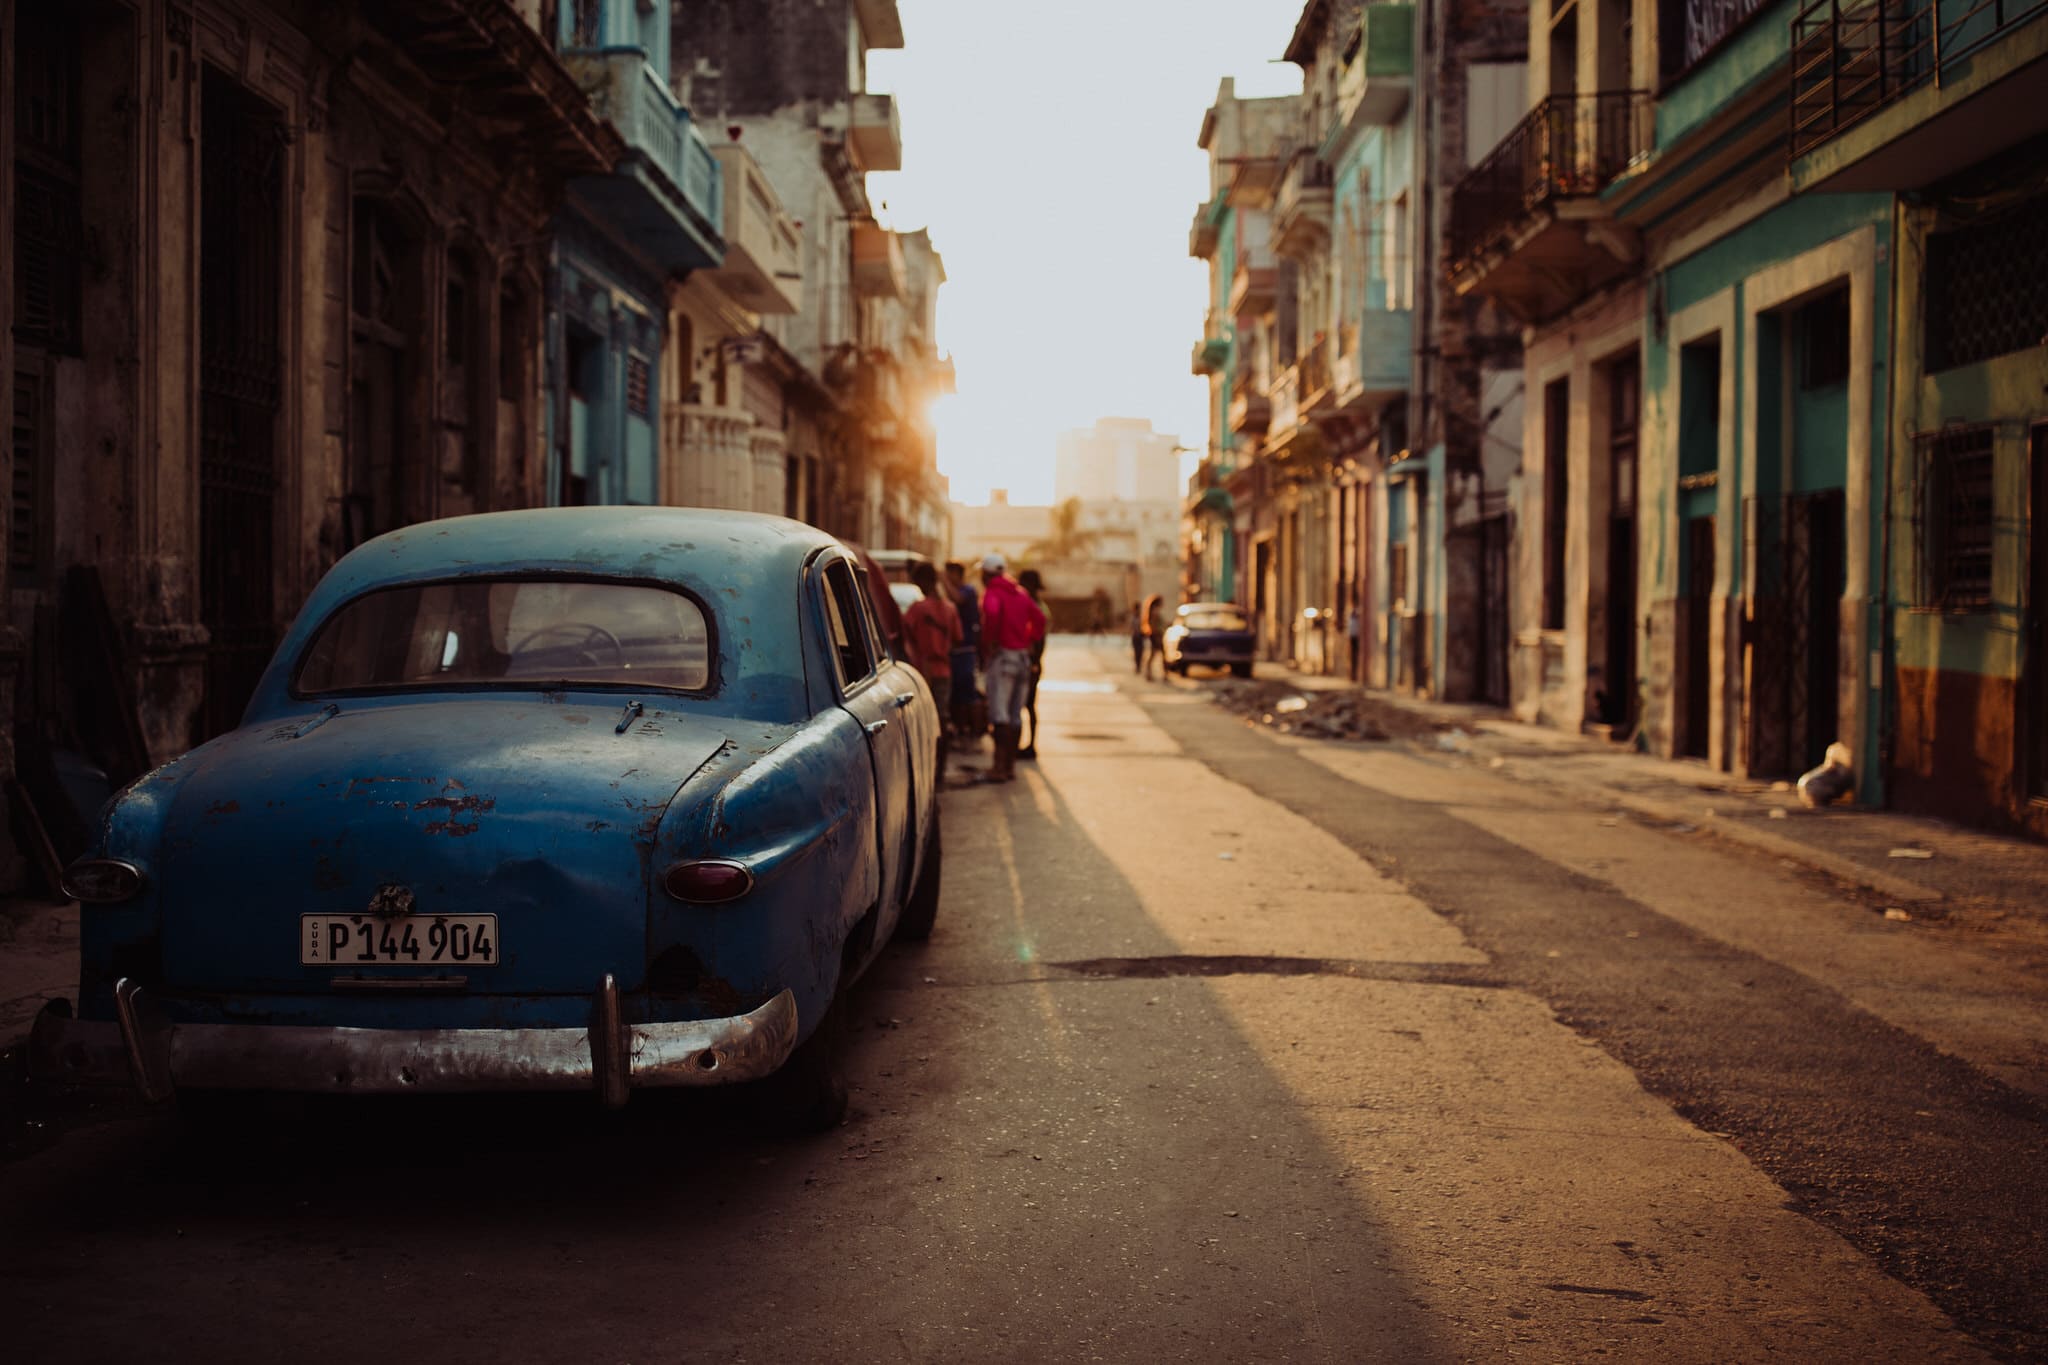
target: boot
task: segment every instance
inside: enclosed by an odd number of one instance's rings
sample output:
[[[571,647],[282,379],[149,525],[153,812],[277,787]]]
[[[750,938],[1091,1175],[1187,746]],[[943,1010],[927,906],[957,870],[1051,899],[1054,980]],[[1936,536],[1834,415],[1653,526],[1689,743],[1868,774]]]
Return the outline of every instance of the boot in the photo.
[[[1015,757],[1020,735],[1020,726],[1007,725],[994,728],[994,757],[990,772],[990,780],[994,782],[1009,782],[1014,780]]]

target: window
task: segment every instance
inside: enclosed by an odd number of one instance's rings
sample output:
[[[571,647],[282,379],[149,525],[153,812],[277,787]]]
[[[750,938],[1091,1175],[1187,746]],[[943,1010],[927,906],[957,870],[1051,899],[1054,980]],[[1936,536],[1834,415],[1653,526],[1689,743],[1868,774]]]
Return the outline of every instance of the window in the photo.
[[[1915,504],[1921,565],[1919,606],[1931,609],[1969,611],[1992,605],[1994,513],[1994,424],[1952,427],[1916,437],[1919,483]]]
[[[1559,378],[1545,387],[1543,551],[1543,594],[1541,627],[1550,630],[1562,630],[1565,623],[1565,578],[1569,493],[1569,380]]]
[[[499,368],[499,397],[506,401],[516,401],[525,395],[528,345],[523,294],[518,284],[508,277],[501,283],[498,320],[499,336],[498,364]]]
[[[1924,298],[1927,370],[1940,371],[2039,346],[2048,338],[2048,196],[2033,198],[1990,220],[1929,237],[1927,245]]]
[[[629,411],[638,416],[651,417],[650,366],[647,358],[637,353],[629,353],[626,366],[626,398]]]
[[[485,685],[533,689],[571,684],[703,690],[711,681],[710,631],[704,612],[692,599],[666,588],[598,580],[494,578],[404,586],[376,591],[341,606],[321,627],[299,668],[296,689],[300,694],[428,689]]]
[[[76,355],[80,345],[83,223],[81,189],[82,44],[77,20],[52,3],[19,6],[16,36],[14,254],[13,327],[17,338],[27,344]]]
[[[873,670],[858,588],[847,563],[841,559],[828,565],[824,577],[826,615],[842,690],[849,690],[868,677]]]
[[[50,419],[48,392],[41,370],[18,367],[12,377],[12,440],[13,458],[8,560],[15,587],[28,587],[37,585],[48,557],[50,514],[48,491]]]
[[[1846,384],[1850,367],[1850,308],[1849,291],[1844,287],[1802,306],[1797,314],[1801,348],[1801,387],[1810,390]]]
[[[1396,311],[1413,307],[1413,284],[1406,266],[1406,250],[1408,239],[1408,194],[1403,190],[1389,203],[1386,216],[1383,265],[1387,290],[1387,307]]]
[[[1710,487],[1717,473],[1720,450],[1721,343],[1719,334],[1683,346],[1680,353],[1679,455],[1681,487]]]

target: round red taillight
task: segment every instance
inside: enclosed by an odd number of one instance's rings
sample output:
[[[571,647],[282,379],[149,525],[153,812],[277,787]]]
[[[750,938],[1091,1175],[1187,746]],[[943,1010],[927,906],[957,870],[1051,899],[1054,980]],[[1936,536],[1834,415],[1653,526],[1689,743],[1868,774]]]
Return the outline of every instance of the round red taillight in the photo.
[[[62,874],[60,885],[65,895],[80,902],[107,904],[128,900],[140,892],[144,884],[144,875],[138,867],[124,860],[87,858],[73,863]]]
[[[671,897],[686,902],[709,904],[729,902],[745,896],[752,888],[753,876],[743,863],[727,860],[700,860],[678,863],[670,867],[664,877],[664,888]]]

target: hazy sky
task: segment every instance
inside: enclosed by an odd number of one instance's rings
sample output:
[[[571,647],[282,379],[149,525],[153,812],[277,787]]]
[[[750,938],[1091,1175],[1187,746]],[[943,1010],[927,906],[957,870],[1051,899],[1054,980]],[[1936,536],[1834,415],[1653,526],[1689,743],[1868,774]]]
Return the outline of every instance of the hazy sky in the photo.
[[[1194,141],[1222,76],[1235,76],[1240,96],[1298,92],[1299,68],[1277,62],[1302,6],[1298,0],[899,0],[906,49],[870,54],[869,87],[898,95],[905,170],[869,176],[869,192],[884,222],[902,231],[928,226],[949,274],[939,302],[940,346],[956,359],[959,393],[939,404],[939,464],[959,502],[984,503],[990,488],[1008,488],[1014,502],[1050,501],[1056,433],[1108,416],[1142,417],[1194,447],[1206,443],[1206,381],[1189,374],[1189,351],[1201,335],[1207,265],[1185,253],[1191,216],[1208,191],[1206,158]]]

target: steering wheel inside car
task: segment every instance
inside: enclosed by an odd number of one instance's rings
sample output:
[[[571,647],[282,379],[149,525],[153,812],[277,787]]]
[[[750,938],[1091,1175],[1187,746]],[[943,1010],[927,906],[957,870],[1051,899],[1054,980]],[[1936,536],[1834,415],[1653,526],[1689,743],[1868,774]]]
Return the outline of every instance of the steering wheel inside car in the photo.
[[[612,666],[622,668],[626,666],[623,649],[615,635],[599,625],[582,622],[559,622],[529,633],[513,646],[511,654],[515,659],[527,653],[536,651],[536,642],[550,637],[582,632],[574,638],[539,647],[550,650],[563,649],[572,651],[577,661],[585,667],[597,668],[604,664],[593,651],[593,646],[601,644],[612,652]]]

